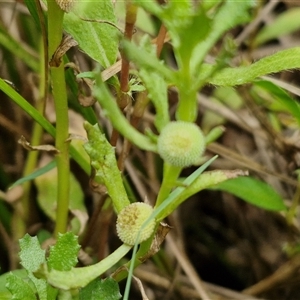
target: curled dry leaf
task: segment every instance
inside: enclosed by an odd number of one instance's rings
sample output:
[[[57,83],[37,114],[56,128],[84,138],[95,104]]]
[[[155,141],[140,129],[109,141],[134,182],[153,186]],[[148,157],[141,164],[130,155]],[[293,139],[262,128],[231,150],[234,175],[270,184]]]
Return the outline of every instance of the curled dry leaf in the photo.
[[[54,53],[49,63],[50,67],[59,67],[62,61],[62,58],[63,56],[70,48],[78,45],[77,41],[76,41],[69,35],[65,35],[62,40],[60,44]]]
[[[52,153],[57,154],[60,152],[52,145],[46,145],[32,146],[26,139],[23,135],[22,135],[18,141],[18,143],[22,145],[26,150],[33,151],[39,151],[54,152]]]
[[[89,218],[87,212],[82,210],[76,209],[70,209],[71,213],[79,220],[80,225],[79,232],[76,234],[81,235],[84,230],[86,226],[87,222]]]
[[[136,282],[141,293],[142,297],[143,300],[149,300],[149,299],[146,294],[145,290],[141,281],[138,277],[134,276],[133,277],[133,278]]]
[[[168,224],[161,222],[157,230],[154,238],[152,241],[150,248],[146,254],[144,256],[139,258],[139,260],[143,262],[147,260],[149,258],[153,256],[160,250],[160,246],[163,242],[164,241],[166,236],[170,230],[171,228]]]

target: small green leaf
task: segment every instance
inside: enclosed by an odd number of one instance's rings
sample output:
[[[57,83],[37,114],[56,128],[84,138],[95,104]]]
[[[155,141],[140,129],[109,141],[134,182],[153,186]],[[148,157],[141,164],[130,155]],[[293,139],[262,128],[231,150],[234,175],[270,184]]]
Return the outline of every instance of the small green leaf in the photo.
[[[175,72],[170,69],[166,66],[161,63],[163,62],[159,60],[155,55],[150,53],[143,48],[139,47],[138,47],[131,42],[127,41],[128,40],[123,40],[120,45],[126,55],[127,58],[132,61],[138,64],[139,67],[145,69],[149,72],[155,72],[159,74],[161,76],[165,78],[165,79],[168,83],[172,83],[176,80],[175,76]]]
[[[45,280],[43,279],[39,279],[34,276],[33,273],[29,272],[28,273],[28,277],[30,278],[34,285],[37,291],[39,298],[39,300],[54,300],[54,298],[48,297],[48,292],[47,294],[48,287],[51,288],[51,286],[48,286]]]
[[[121,298],[121,295],[119,291],[119,287],[116,281],[111,278],[106,278],[105,280],[101,280],[97,279],[88,284],[85,288],[81,289],[79,295],[79,300],[87,300],[85,299],[94,300],[117,300]]]
[[[281,13],[274,21],[267,25],[259,32],[254,41],[254,45],[257,46],[273,39],[278,38],[284,35],[286,35],[300,29],[300,7],[295,7]]]
[[[57,241],[55,245],[50,247],[50,252],[48,260],[47,258],[47,263],[50,270],[54,269],[60,271],[68,271],[77,264],[78,260],[77,259],[78,252],[80,248],[78,244],[77,237],[72,232],[68,232],[64,234],[59,234]]]
[[[285,70],[300,68],[300,47],[292,48],[280,51],[272,55],[265,57],[249,66],[245,66],[234,68],[226,68],[215,74],[209,81],[210,84],[224,86],[231,86],[244,84],[252,81],[258,77],[268,74],[273,73],[279,72]],[[198,71],[205,76],[214,66],[206,64]]]
[[[81,1],[76,3],[74,12],[72,12],[65,14],[64,23],[64,28],[78,43],[80,48],[92,58],[98,62],[104,67],[106,68],[115,62],[117,56],[118,46],[118,40],[117,36],[118,30],[112,25],[102,21],[107,21],[114,24],[117,22],[114,14],[113,5],[110,0],[104,0],[102,1],[90,1],[92,2]],[[90,21],[81,20],[81,18],[89,19]]]
[[[11,300],[35,300],[37,299],[35,295],[35,293],[29,284],[19,277],[12,273],[7,276],[6,281],[6,285],[7,289],[11,292],[12,296]]]
[[[21,250],[19,254],[21,261],[22,266],[26,269],[31,272],[34,272],[39,269],[40,265],[44,263],[45,261],[45,250],[42,250],[40,246],[39,242],[36,236],[32,237],[28,234],[26,234],[23,238],[19,240],[20,248]]]
[[[7,273],[1,274],[0,279],[0,299],[3,300],[11,300],[12,298],[12,296],[10,292],[7,288],[6,283],[7,285],[7,277],[10,277],[12,274],[20,278],[26,280],[24,281],[28,282],[28,272],[24,269],[18,269]],[[30,282],[29,280],[29,284],[31,284]],[[34,288],[33,284],[32,287],[33,288]]]
[[[210,25],[210,31],[206,39],[202,41],[196,46],[191,59],[191,66],[193,66],[193,74],[199,74],[199,69],[207,53],[226,32],[236,26],[245,23],[250,20],[250,16],[249,12],[251,8],[255,5],[255,1],[251,0],[240,1],[237,6],[236,1],[222,1],[222,5],[220,7],[212,17],[214,21]]]
[[[286,206],[285,206],[282,198],[272,187],[265,183],[251,177],[239,177],[237,178],[231,179],[218,184],[218,185],[212,188],[215,189],[225,191],[230,193],[236,196],[249,203],[259,207],[267,210],[278,211],[282,211],[286,210]]]

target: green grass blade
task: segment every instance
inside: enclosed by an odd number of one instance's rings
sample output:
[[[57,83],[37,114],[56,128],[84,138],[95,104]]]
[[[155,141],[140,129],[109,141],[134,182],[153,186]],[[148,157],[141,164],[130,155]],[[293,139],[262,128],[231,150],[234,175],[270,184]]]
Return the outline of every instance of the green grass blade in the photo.
[[[51,136],[55,137],[56,133],[55,129],[49,121],[42,115],[24,98],[15,90],[2,79],[0,77],[0,89],[27,113],[48,132]],[[73,158],[81,167],[87,174],[90,174],[90,167],[89,162],[85,159],[83,157],[77,149],[70,144],[70,153]]]
[[[21,178],[15,182],[10,186],[10,190],[11,189],[16,186],[24,183],[25,182],[32,180],[46,173],[52,169],[56,167],[56,160],[54,160],[52,161],[43,167],[37,170],[25,177]]]

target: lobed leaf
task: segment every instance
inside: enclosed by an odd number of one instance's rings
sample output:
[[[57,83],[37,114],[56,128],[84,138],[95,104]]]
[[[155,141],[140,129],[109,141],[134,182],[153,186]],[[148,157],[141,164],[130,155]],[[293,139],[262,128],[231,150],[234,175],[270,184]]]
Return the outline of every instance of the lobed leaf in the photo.
[[[36,236],[35,237],[31,237],[30,235],[26,233],[26,234],[23,238],[19,240],[20,248],[21,250],[19,254],[21,261],[22,266],[27,270],[31,272],[34,272],[39,269],[40,265],[44,263],[45,261],[45,250],[42,250],[40,246],[39,242]]]
[[[80,248],[78,244],[78,238],[72,232],[68,232],[64,234],[59,233],[57,241],[55,245],[50,247],[50,253],[48,258],[47,263],[49,270],[53,269],[59,271],[68,271],[77,264],[78,260],[77,259],[78,252]]]

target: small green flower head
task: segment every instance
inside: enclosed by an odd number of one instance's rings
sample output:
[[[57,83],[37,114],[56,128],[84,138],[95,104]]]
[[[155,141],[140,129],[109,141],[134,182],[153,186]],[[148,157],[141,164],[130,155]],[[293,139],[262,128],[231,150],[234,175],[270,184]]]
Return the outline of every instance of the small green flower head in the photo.
[[[163,129],[158,139],[158,152],[164,161],[173,166],[182,167],[182,168],[190,166],[197,163],[204,151],[205,147],[205,139],[201,130],[196,124],[188,122],[183,121],[169,122]]]
[[[143,224],[149,217],[153,213],[153,208],[149,205],[145,203],[139,202],[135,202],[137,203],[132,203],[124,208],[118,215],[116,227],[118,236],[122,241],[123,243],[134,246],[135,242],[141,243],[146,240],[150,237],[153,232],[155,225],[155,220],[150,221],[147,225],[141,232],[139,236],[139,240],[136,241],[140,229]]]

